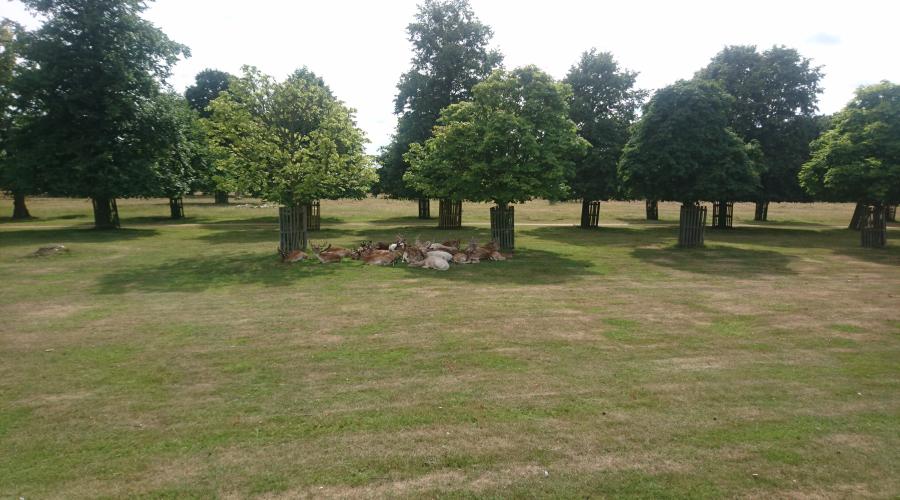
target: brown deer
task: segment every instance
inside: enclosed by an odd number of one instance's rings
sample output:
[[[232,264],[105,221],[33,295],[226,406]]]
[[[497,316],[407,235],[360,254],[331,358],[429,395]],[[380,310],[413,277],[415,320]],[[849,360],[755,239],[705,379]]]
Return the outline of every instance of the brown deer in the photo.
[[[307,254],[299,250],[295,250],[290,252],[285,251],[278,247],[278,253],[280,254],[282,263],[295,263],[304,260],[308,258]]]
[[[324,264],[331,263],[340,263],[343,257],[340,253],[331,253],[331,245],[326,242],[318,245],[315,244],[311,245],[312,251],[319,261]]]

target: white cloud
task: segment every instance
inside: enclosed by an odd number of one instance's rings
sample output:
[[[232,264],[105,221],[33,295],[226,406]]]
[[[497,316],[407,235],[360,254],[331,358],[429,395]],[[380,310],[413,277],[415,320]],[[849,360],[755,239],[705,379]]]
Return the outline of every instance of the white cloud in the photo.
[[[855,2],[760,0],[753,2],[651,0],[627,2],[560,0],[471,0],[477,15],[495,29],[495,44],[505,53],[507,67],[533,63],[562,78],[583,51],[591,47],[613,52],[625,67],[641,72],[638,83],[642,88],[656,89],[681,78],[689,78],[725,45],[754,44],[764,49],[777,43],[793,47],[825,68],[824,93],[820,100],[820,110],[829,113],[839,110],[851,97],[855,87],[884,79],[900,81],[900,65],[894,64],[884,50],[900,46],[900,32],[893,26],[900,13],[900,2],[865,0]],[[194,56],[178,65],[171,82],[180,89],[191,83],[194,74],[207,66],[237,73],[242,64],[252,64],[280,78],[304,64],[322,76],[340,98],[358,110],[358,122],[372,140],[370,151],[387,142],[394,125],[392,102],[398,77],[409,67],[410,49],[404,32],[416,9],[416,0],[346,0],[327,2],[277,0],[157,0],[146,15],[174,39],[191,47]],[[2,2],[2,15],[22,20],[24,13],[17,3]]]

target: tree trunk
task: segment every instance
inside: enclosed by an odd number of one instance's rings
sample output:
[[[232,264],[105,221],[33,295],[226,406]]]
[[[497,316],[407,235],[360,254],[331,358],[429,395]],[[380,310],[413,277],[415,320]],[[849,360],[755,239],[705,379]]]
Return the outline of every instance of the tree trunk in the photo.
[[[171,219],[180,219],[184,218],[183,200],[180,196],[176,198],[170,198],[169,201]]]
[[[898,206],[896,205],[889,205],[885,207],[885,218],[887,222],[897,222],[896,218],[896,214]]]
[[[19,220],[30,219],[31,217],[26,204],[26,195],[18,193],[13,193],[13,205],[14,203],[12,219],[15,220]]]
[[[582,202],[582,207],[580,227],[586,229],[590,229],[599,227],[600,202],[584,199]]]
[[[492,240],[497,242],[500,246],[501,250],[513,250],[515,246],[514,215],[514,208],[505,203],[498,203],[496,207],[491,207],[490,211],[491,227],[491,234]]]
[[[854,210],[848,229],[856,230],[860,230],[862,226],[863,220],[865,216],[867,207],[864,203],[858,202]]]
[[[216,190],[214,194],[215,204],[220,205],[225,205],[229,204],[229,192],[225,191]]]
[[[282,253],[288,253],[298,250],[302,250],[306,248],[308,240],[307,227],[307,204],[296,204],[291,206],[285,206],[279,207],[280,245],[279,247]]]
[[[646,219],[648,220],[655,221],[659,220],[658,204],[658,200],[646,200]]]
[[[885,246],[887,239],[885,206],[879,203],[873,206],[867,206],[863,218],[861,225],[861,243],[863,247],[870,248],[880,248]]]
[[[729,229],[733,227],[733,202],[721,201],[713,203],[713,208],[712,227],[719,229]]]
[[[420,219],[427,220],[431,218],[430,213],[430,199],[426,198],[418,198],[418,218]]]
[[[118,229],[120,224],[116,201],[114,198],[97,197],[92,199],[95,224],[95,228],[104,230],[111,229]]]
[[[462,202],[446,199],[441,199],[439,202],[439,222],[438,229],[461,229],[462,207]]]
[[[704,246],[704,233],[707,215],[707,209],[697,203],[683,203],[680,210],[679,239],[679,246],[685,248]]]
[[[766,200],[767,201],[756,201],[755,206],[755,210],[754,221],[767,221],[768,210],[770,201]]]

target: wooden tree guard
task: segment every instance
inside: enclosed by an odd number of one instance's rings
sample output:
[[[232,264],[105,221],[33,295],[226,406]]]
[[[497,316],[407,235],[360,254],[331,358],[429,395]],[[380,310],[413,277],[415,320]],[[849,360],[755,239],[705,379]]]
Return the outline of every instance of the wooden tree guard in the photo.
[[[587,229],[599,227],[600,201],[583,200],[582,205],[581,222],[580,227]]]
[[[299,204],[287,207],[283,206],[279,208],[280,242],[280,249],[284,252],[290,252],[305,249],[308,241],[306,224],[307,220],[307,205]]]
[[[698,247],[704,245],[704,232],[706,224],[707,214],[707,208],[695,203],[686,203],[681,205],[680,214],[679,237],[679,247]]]
[[[92,198],[92,202],[94,211],[95,223],[95,227],[102,229],[116,229],[120,227],[120,221],[115,198],[106,198],[100,199]]]
[[[857,203],[854,210],[848,229],[859,230],[863,227],[862,226],[866,212],[866,205],[863,203]]]
[[[214,193],[214,203],[218,205],[225,205],[229,204],[229,193],[226,191],[216,190]]]
[[[513,250],[515,246],[514,221],[514,207],[507,205],[499,205],[490,208],[491,232],[491,238],[499,244],[502,250]]]
[[[177,198],[169,198],[170,213],[172,219],[180,219],[184,218],[183,198],[179,197]]]
[[[886,226],[885,207],[882,205],[867,206],[865,214],[863,218],[861,230],[861,243],[863,247],[870,248],[880,248],[886,246]]]
[[[770,201],[756,201],[755,206],[755,210],[754,221],[767,221],[768,210]]]
[[[658,200],[646,200],[646,219],[655,221],[659,220],[658,204]]]
[[[430,213],[430,199],[426,198],[419,198],[418,201],[418,218],[420,219],[427,220],[431,218]]]
[[[885,218],[887,222],[897,222],[896,217],[897,205],[889,205],[885,207]]]
[[[321,231],[321,220],[320,201],[316,200],[306,204],[306,214],[307,218],[306,222],[307,226],[307,231]]]
[[[713,203],[713,208],[712,227],[719,229],[729,229],[733,228],[733,212],[734,206],[733,202],[719,201]]]
[[[461,228],[462,212],[462,202],[445,199],[441,199],[439,202],[439,222],[438,229],[457,229]]]

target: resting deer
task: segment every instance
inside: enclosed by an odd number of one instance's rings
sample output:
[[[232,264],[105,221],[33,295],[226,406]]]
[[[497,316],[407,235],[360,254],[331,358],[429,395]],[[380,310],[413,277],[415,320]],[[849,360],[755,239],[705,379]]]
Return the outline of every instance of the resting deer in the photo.
[[[294,250],[290,252],[287,252],[278,247],[278,253],[280,254],[282,263],[295,263],[304,260],[308,258],[307,254],[299,250]]]
[[[445,271],[449,269],[450,265],[448,261],[440,257],[434,255],[430,255],[420,260],[409,260],[408,257],[404,260],[408,260],[408,267],[420,267],[428,269],[432,269],[441,271]]]
[[[335,253],[331,252],[331,245],[326,243],[316,245],[311,245],[312,251],[319,261],[324,264],[329,263],[340,263],[343,257],[340,253]]]

